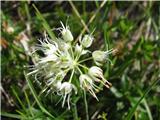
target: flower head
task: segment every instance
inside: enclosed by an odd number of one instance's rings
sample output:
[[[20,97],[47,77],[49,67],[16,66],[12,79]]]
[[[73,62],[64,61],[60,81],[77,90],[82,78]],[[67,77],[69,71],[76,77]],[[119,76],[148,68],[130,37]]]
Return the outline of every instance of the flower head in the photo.
[[[92,53],[92,57],[86,58],[91,54],[88,54],[92,52],[86,48],[90,47],[93,41],[93,37],[90,35],[86,35],[82,38],[82,40],[80,36],[79,41],[74,45],[72,42],[74,39],[72,34],[68,26],[65,27],[61,21],[62,27],[57,29],[61,30],[60,31],[62,36],[61,38],[56,38],[56,40],[51,40],[46,34],[44,40],[39,40],[40,44],[36,46],[34,50],[32,55],[35,62],[36,63],[30,67],[32,71],[27,74],[30,75],[34,75],[36,80],[41,86],[44,85],[43,92],[47,91],[47,95],[51,93],[56,93],[63,98],[62,105],[63,108],[67,100],[68,107],[70,110],[70,106],[71,96],[77,94],[78,90],[77,88],[80,86],[81,89],[88,91],[92,96],[98,100],[96,93],[98,91],[102,89],[97,85],[100,83],[104,84],[108,88],[112,85],[104,78],[102,69],[100,67],[94,66],[90,68],[89,68],[83,64],[87,61],[93,59],[97,65],[101,65],[105,61],[108,59],[108,55],[112,51],[95,51]],[[75,76],[75,77],[79,77],[78,81],[80,85],[74,83],[77,83],[71,79]],[[41,56],[35,52],[40,50],[43,54],[43,56]]]

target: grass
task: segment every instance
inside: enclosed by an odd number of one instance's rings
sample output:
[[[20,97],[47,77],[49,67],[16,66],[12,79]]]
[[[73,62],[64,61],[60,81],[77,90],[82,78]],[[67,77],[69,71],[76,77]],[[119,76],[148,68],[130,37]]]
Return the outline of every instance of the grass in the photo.
[[[160,58],[160,28],[159,30],[160,22],[160,2],[131,2],[95,1],[71,1],[57,2],[59,1],[36,2],[18,1],[12,2],[2,1],[1,18],[1,79],[2,103],[1,113],[2,119],[9,119],[34,120],[38,119],[57,120],[82,120],[93,120],[97,119],[108,120],[158,120],[160,117],[160,92],[159,88]],[[45,93],[41,93],[41,87],[31,78],[26,77],[23,71],[27,72],[28,70],[27,66],[33,64],[35,61],[30,56],[26,48],[29,47],[29,49],[37,43],[39,43],[37,39],[42,37],[45,30],[51,38],[56,41],[55,36],[58,36],[58,32],[54,28],[60,27],[60,21],[69,25],[74,37],[74,40],[77,41],[79,36],[85,33],[91,33],[93,30],[94,41],[92,47],[89,48],[92,51],[100,49],[105,50],[113,48],[118,50],[117,52],[111,55],[110,58],[113,64],[107,63],[103,65],[104,74],[106,79],[112,83],[113,87],[110,89],[103,88],[103,90],[97,93],[98,101],[95,100],[90,94],[81,92],[72,97],[71,111],[65,107],[61,109],[61,103],[56,104],[60,97],[53,95],[45,96]],[[85,62],[91,67],[94,63]],[[77,81],[76,76],[72,76],[74,80],[71,81]]]

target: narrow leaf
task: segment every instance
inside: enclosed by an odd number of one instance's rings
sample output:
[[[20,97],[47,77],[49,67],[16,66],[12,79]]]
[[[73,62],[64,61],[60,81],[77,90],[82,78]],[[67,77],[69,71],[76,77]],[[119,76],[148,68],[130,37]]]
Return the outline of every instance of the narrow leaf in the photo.
[[[41,21],[42,19],[42,24],[44,28],[45,28],[49,35],[52,39],[53,40],[57,41],[56,40],[56,37],[54,33],[52,31],[46,20],[45,20],[43,16],[34,4],[33,5],[33,6],[37,13],[36,12],[37,18],[38,16]]]
[[[56,118],[44,108],[42,104],[38,98],[37,94],[33,86],[31,81],[30,81],[25,73],[24,71],[24,74],[27,81],[29,87],[38,105],[42,111],[48,115],[53,118]]]
[[[131,109],[127,116],[125,120],[131,120],[138,106],[146,95],[149,93],[153,86],[157,84],[160,80],[160,79],[158,80],[152,81],[154,82],[150,85],[152,86],[149,86],[139,100],[135,105],[132,109],[131,107]]]

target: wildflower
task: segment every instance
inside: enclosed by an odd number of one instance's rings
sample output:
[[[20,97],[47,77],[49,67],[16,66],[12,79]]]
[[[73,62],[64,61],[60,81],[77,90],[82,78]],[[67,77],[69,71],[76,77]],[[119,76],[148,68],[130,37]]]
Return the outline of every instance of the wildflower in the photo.
[[[96,65],[101,66],[103,65],[103,62],[104,64],[107,60],[111,62],[112,63],[108,57],[108,55],[112,53],[113,52],[112,48],[111,50],[105,51],[103,51],[97,50],[92,53],[92,56],[96,64]]]
[[[85,35],[82,40],[81,43],[85,48],[86,48],[90,47],[93,41],[93,37],[90,35]]]
[[[70,109],[70,104],[69,100],[70,102],[70,97],[72,93],[73,89],[77,95],[77,88],[72,84],[68,82],[64,82],[64,84],[63,82],[60,88],[60,93],[63,97],[63,100],[62,107],[64,107],[65,100],[67,99],[68,109]]]
[[[107,87],[108,88],[110,88],[111,84],[112,83],[110,83],[104,78],[103,74],[103,70],[100,68],[96,66],[92,66],[89,70],[88,73],[94,80],[101,83]],[[106,83],[107,83],[107,84],[106,85]]]
[[[73,41],[73,37],[71,32],[68,27],[69,26],[66,27],[64,26],[62,22],[61,21],[62,29],[61,33],[63,38],[63,39],[67,41],[68,42]]]
[[[98,99],[94,91],[95,90],[97,90],[96,86],[97,87],[94,83],[92,79],[86,74],[82,74],[82,76],[81,74],[79,78],[80,82],[80,86],[82,89],[86,89],[90,92],[92,96],[96,98],[98,101]]]
[[[96,66],[92,66],[91,68],[86,67],[83,63],[89,60],[93,60],[97,63],[95,64],[100,65],[105,62],[108,58],[108,54],[112,53],[110,52],[112,51],[95,51],[92,53],[92,57],[86,57],[92,52],[87,49],[87,48],[91,46],[92,43],[94,38],[90,35],[86,35],[82,38],[84,39],[79,38],[79,42],[78,42],[74,45],[72,45],[73,37],[71,31],[70,31],[68,26],[65,27],[61,21],[62,26],[61,28],[57,28],[61,31],[62,38],[56,38],[56,40],[52,40],[46,35],[45,34],[44,39],[40,40],[39,39],[40,45],[36,46],[32,54],[35,65],[32,65],[30,68],[32,71],[27,74],[30,75],[34,75],[35,79],[41,86],[43,85],[45,86],[42,91],[43,92],[47,92],[46,96],[47,95],[51,93],[56,93],[63,98],[62,103],[62,107],[64,107],[66,100],[68,105],[68,109],[70,109],[71,94],[72,96],[74,92],[76,95],[78,91],[77,88],[80,86],[81,89],[88,91],[92,96],[98,100],[96,93],[98,91],[102,89],[97,85],[97,83],[101,83],[107,87],[109,88],[112,85],[104,78],[102,69],[101,68]],[[78,76],[80,78],[75,80],[77,80],[79,84],[75,84],[76,82],[71,80],[74,76]],[[44,56],[40,56],[35,52],[37,51],[42,51],[43,55]],[[81,70],[84,69],[86,70]]]

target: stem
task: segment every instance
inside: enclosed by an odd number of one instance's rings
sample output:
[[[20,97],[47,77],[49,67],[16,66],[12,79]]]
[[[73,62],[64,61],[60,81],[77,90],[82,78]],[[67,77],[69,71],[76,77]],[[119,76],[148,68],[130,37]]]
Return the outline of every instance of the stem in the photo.
[[[73,108],[74,114],[74,120],[78,120],[78,116],[76,103],[74,103],[74,110]]]
[[[74,59],[74,55],[72,45],[71,46],[71,54],[73,59]]]
[[[83,68],[88,70],[89,68],[83,65],[79,64],[78,65]]]
[[[76,68],[77,68],[81,75],[84,73],[79,69],[78,65]]]
[[[90,58],[87,58],[78,62],[79,63],[83,63],[84,62],[92,59],[92,57],[88,57]]]
[[[73,68],[69,81],[70,84],[71,82],[74,74],[74,70]]]
[[[86,96],[86,91],[84,89],[84,101],[86,114],[86,120],[89,120],[88,107]]]

